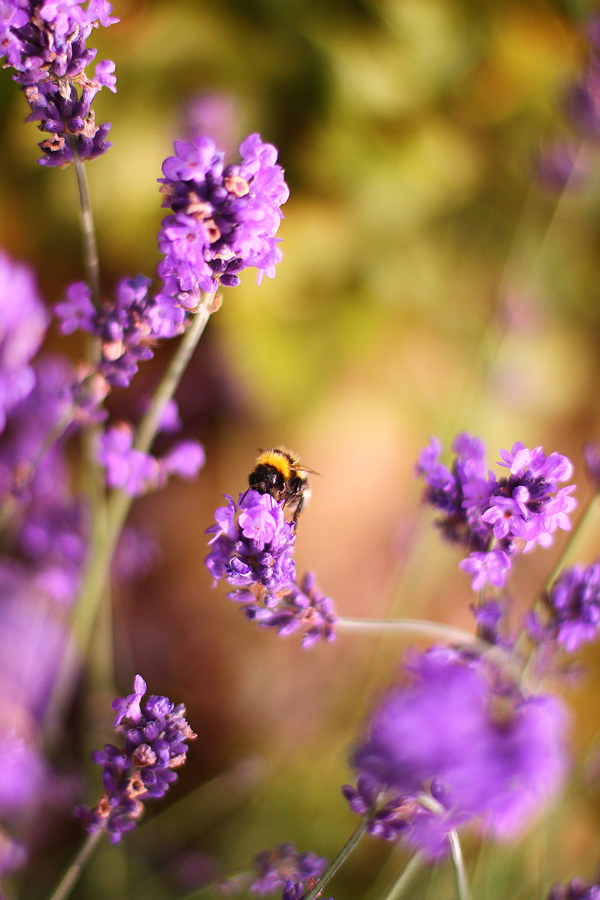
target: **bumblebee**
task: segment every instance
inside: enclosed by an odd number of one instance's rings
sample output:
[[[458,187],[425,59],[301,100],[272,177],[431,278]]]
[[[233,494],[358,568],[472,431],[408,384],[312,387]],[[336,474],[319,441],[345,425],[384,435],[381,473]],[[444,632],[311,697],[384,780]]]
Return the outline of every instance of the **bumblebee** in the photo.
[[[278,502],[283,502],[283,508],[288,507],[291,512],[294,525],[296,525],[298,517],[304,505],[310,497],[310,491],[307,473],[317,474],[312,470],[300,465],[298,456],[288,449],[282,446],[260,452],[255,467],[249,476],[249,488],[254,490],[261,494],[269,494]]]

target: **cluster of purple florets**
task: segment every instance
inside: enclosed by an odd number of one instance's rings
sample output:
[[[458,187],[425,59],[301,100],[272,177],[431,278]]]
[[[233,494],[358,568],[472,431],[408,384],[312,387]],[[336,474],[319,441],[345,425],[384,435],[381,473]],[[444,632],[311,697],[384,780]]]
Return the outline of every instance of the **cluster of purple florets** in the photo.
[[[553,886],[548,895],[547,900],[600,900],[600,884],[596,883],[589,884],[578,878],[574,878],[565,885],[557,884]]]
[[[202,292],[214,293],[219,285],[232,286],[239,284],[239,274],[244,268],[257,267],[259,284],[264,274],[274,278],[276,264],[282,259],[275,236],[282,217],[280,208],[289,195],[282,168],[276,164],[277,150],[273,145],[262,142],[258,134],[252,134],[240,146],[241,164],[224,166],[224,154],[218,150],[210,137],[198,137],[193,143],[175,142],[176,155],[164,161],[162,182],[163,204],[173,212],[163,220],[158,246],[165,257],[158,270],[165,283],[159,298],[168,305],[175,298],[181,307],[192,310],[197,308]]]
[[[296,581],[296,568],[293,554],[297,531],[292,523],[285,520],[283,506],[270,495],[249,490],[239,498],[239,508],[231,497],[227,496],[227,506],[218,508],[215,513],[216,524],[206,530],[213,535],[210,541],[212,548],[205,563],[216,581],[222,578],[237,589],[228,596],[240,604],[247,617],[262,626],[276,628],[280,635],[287,635],[300,628],[304,629],[302,644],[306,648],[322,637],[329,641],[334,640],[336,618],[332,600],[321,592],[312,573],[307,573],[299,585]]]
[[[365,736],[353,751],[352,763],[358,773],[357,788],[347,785],[343,790],[353,810],[368,819],[369,831],[385,839],[402,839],[435,859],[448,852],[447,836],[453,828],[477,818],[486,830],[500,838],[512,838],[558,789],[566,771],[565,733],[566,715],[560,700],[549,696],[527,696],[488,660],[444,647],[434,647],[424,653],[413,652],[405,662],[402,683],[390,690],[372,717]]]
[[[323,872],[327,864],[327,860],[310,851],[299,852],[291,842],[285,842],[272,850],[260,852],[253,860],[256,874],[249,888],[250,893],[265,895],[283,889],[282,900],[299,900]]]
[[[96,751],[92,758],[103,767],[104,792],[98,804],[93,808],[81,807],[76,811],[90,833],[103,829],[109,833],[113,842],[118,842],[124,834],[135,827],[144,810],[143,802],[148,799],[162,797],[177,778],[175,770],[185,763],[189,741],[196,738],[185,718],[185,706],[175,706],[167,697],[149,696],[142,710],[141,701],[146,691],[146,682],[137,674],[134,683],[134,693],[114,701],[112,705],[117,712],[114,728],[125,737],[125,748],[120,748],[107,743],[102,751]]]
[[[62,334],[69,334],[78,329],[99,337],[101,352],[98,370],[112,386],[128,387],[137,370],[140,361],[152,358],[153,354],[151,346],[162,335],[160,325],[155,316],[156,303],[148,294],[151,280],[141,275],[134,278],[123,280],[118,284],[114,303],[105,301],[98,308],[93,304],[91,289],[81,281],[73,284],[67,289],[67,299],[56,306],[55,311],[61,322]]]
[[[508,477],[498,478],[486,468],[483,442],[461,433],[455,440],[453,448],[457,455],[450,470],[439,461],[441,446],[435,438],[419,455],[416,474],[422,475],[427,486],[425,500],[443,513],[437,523],[448,540],[462,544],[473,552],[459,564],[462,569],[472,574],[472,589],[479,590],[488,583],[502,588],[511,565],[511,557],[520,545],[526,552],[536,544],[551,545],[556,528],[570,530],[569,514],[577,504],[570,495],[574,489],[573,485],[557,490],[557,483],[571,479],[573,468],[568,458],[555,452],[546,457],[540,446],[530,451],[517,441],[511,451],[501,450],[501,465],[509,469]]]
[[[109,487],[120,489],[131,496],[137,496],[165,486],[170,475],[176,475],[187,480],[195,478],[205,462],[205,453],[201,444],[193,439],[176,442],[162,458],[134,449],[134,434],[132,426],[126,422],[120,422],[106,429],[100,438],[99,460],[106,470],[106,480]]]
[[[594,640],[600,630],[600,561],[586,567],[578,565],[563,571],[544,598],[543,610],[529,614],[526,624],[531,637],[538,642],[555,641],[570,653],[576,652],[580,646]]]
[[[100,24],[105,27],[119,21],[110,15],[113,7],[105,0],[89,0],[85,10],[82,0],[40,0],[4,0],[0,8],[0,58],[6,55],[7,65],[16,70],[14,80],[21,84],[32,111],[27,121],[37,121],[41,130],[50,133],[51,137],[39,144],[45,155],[39,162],[48,166],[65,166],[74,160],[74,147],[80,159],[93,159],[107,151],[111,145],[106,139],[111,124],[96,125],[91,105],[95,96],[103,86],[115,92],[114,62],[104,60],[98,64],[91,80],[83,72],[95,57],[96,51],[85,46],[92,29]]]

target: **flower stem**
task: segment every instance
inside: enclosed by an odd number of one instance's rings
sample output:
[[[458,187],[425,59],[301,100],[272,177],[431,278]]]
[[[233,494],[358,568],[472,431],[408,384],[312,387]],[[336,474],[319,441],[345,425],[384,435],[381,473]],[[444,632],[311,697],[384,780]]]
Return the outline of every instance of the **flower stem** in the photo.
[[[390,631],[436,638],[470,646],[480,644],[489,650],[489,645],[479,639],[474,635],[464,630],[440,623],[425,620],[413,619],[380,619],[339,617],[336,622],[336,628],[340,631],[358,631],[369,632]]]
[[[380,900],[397,900],[402,894],[414,876],[422,866],[424,861],[424,856],[420,853],[414,853],[410,858],[406,866],[394,882],[389,890]]]
[[[74,154],[74,161],[80,199],[82,219],[82,229],[84,240],[84,258],[89,286],[92,291],[92,299],[96,307],[99,303],[100,297],[100,266],[96,234],[84,163],[78,156],[76,148],[76,142],[74,142],[73,150]]]
[[[80,876],[83,869],[90,856],[104,831],[99,830],[88,836],[81,849],[59,884],[49,899],[50,900],[66,900]]]
[[[457,896],[458,900],[470,900],[470,894],[467,881],[461,847],[456,829],[452,829],[449,834],[448,837],[455,880]]]
[[[73,611],[70,639],[65,655],[64,663],[53,691],[53,696],[48,708],[46,726],[51,734],[61,720],[61,710],[71,697],[79,659],[86,654],[92,635],[100,604],[104,595],[110,575],[110,568],[119,537],[134,498],[120,489],[110,492],[104,512],[99,507],[96,511],[93,537],[87,564],[83,574],[78,602]],[[159,427],[164,409],[176,390],[186,367],[208,322],[214,298],[214,294],[204,294],[198,311],[193,317],[157,389],[150,408],[140,424],[133,448],[148,453]]]
[[[337,871],[359,842],[367,830],[367,820],[362,820],[347,842],[310,891],[306,895],[302,900],[314,900]]]

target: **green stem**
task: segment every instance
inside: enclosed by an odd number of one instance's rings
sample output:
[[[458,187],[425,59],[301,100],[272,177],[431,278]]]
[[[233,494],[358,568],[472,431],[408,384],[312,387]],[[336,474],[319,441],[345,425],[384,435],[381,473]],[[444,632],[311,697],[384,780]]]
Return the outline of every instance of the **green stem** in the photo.
[[[470,646],[479,645],[486,650],[490,649],[488,644],[482,641],[472,634],[464,630],[440,623],[425,620],[413,619],[379,619],[338,617],[335,627],[340,631],[354,631],[371,632],[390,631],[436,638],[459,644],[466,644]]]
[[[311,890],[302,900],[314,900],[337,871],[356,846],[367,831],[367,820],[362,820],[359,825],[333,861],[328,867]]]
[[[456,889],[458,900],[470,900],[470,895],[462,853],[461,847],[456,829],[452,829],[448,836],[455,881]]]
[[[82,229],[84,240],[84,257],[89,285],[92,291],[92,298],[94,305],[98,306],[100,299],[100,271],[99,256],[94,222],[84,162],[78,156],[76,148],[76,141],[73,146],[75,168],[79,192],[82,218]]]
[[[65,874],[63,878],[49,899],[50,900],[66,900],[80,876],[83,869],[90,856],[104,831],[100,830],[88,836],[77,856]]]
[[[382,900],[397,900],[403,893],[412,879],[422,866],[424,861],[424,856],[420,853],[414,853],[409,860],[406,866],[392,885],[388,892],[382,898]]]
[[[101,597],[108,579],[112,559],[117,542],[133,501],[133,497],[120,490],[115,490],[110,495],[107,506],[107,522],[102,546],[95,548],[84,577],[80,600],[76,610],[73,624],[74,632],[81,647],[87,646]],[[134,449],[144,453],[148,453],[159,428],[165,407],[176,391],[184,371],[205,328],[209,318],[213,295],[205,294],[198,312],[192,317],[190,325],[183,337],[156,391],[150,408],[140,423],[133,445]]]

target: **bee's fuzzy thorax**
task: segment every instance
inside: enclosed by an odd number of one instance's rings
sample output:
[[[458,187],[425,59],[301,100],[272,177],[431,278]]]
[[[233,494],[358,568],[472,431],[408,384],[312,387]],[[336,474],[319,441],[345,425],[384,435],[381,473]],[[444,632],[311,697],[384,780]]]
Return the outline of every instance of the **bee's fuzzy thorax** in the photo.
[[[256,461],[256,465],[270,465],[280,472],[286,481],[290,478],[293,466],[297,464],[299,458],[285,447],[281,446],[261,452]]]

